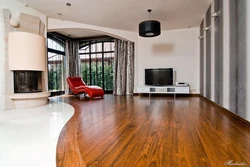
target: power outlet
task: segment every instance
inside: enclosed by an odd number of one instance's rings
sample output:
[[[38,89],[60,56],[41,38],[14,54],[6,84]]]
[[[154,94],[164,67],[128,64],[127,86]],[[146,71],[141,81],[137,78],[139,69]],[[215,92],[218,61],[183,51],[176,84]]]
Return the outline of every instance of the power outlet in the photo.
[[[191,89],[192,92],[196,92],[196,89]]]

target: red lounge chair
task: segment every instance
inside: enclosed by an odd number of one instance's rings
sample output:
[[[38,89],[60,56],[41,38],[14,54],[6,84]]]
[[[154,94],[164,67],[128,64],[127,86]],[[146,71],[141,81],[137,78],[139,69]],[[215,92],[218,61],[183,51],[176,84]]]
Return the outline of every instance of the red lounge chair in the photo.
[[[68,77],[67,80],[67,82],[71,91],[75,94],[73,95],[82,94],[80,93],[89,94],[87,95],[91,98],[99,97],[103,98],[104,94],[104,92],[102,88],[98,86],[87,86],[81,78],[82,77]]]

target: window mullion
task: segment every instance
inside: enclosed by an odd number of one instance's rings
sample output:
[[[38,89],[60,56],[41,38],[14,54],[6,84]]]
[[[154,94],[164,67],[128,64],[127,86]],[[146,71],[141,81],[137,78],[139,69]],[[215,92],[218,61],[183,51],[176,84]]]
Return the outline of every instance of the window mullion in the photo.
[[[104,76],[105,78],[104,73],[104,42],[102,42],[102,86],[105,92],[105,90],[106,90],[104,82],[105,79]]]
[[[89,64],[90,78],[90,82],[89,82],[91,86],[92,84],[92,76],[91,63],[91,42],[89,42]]]

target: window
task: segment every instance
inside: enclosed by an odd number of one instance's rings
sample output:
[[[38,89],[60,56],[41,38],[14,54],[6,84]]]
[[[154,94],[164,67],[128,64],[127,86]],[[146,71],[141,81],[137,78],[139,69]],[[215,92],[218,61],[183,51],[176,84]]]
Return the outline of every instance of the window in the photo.
[[[113,39],[105,39],[101,40],[89,41],[80,43],[80,47],[79,52],[81,63],[81,74],[83,79],[87,85],[97,85],[101,87],[105,90],[106,93],[114,91],[113,90],[113,74],[114,52],[114,43]]]
[[[57,37],[52,36],[48,34],[48,41],[47,39],[48,45],[48,89],[53,93],[51,94],[60,92],[63,93],[64,93],[64,83],[65,79],[64,75],[65,53],[65,41]]]

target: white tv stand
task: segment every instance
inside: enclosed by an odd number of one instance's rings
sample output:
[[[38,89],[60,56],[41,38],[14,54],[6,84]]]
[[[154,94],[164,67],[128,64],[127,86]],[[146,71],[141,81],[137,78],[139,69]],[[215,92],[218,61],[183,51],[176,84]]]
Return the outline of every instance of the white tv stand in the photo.
[[[138,86],[137,88],[137,92],[140,93],[149,93],[149,97],[150,95],[151,94],[174,94],[174,98],[176,94],[189,94],[190,92],[189,86],[148,86],[144,85],[142,86]]]

